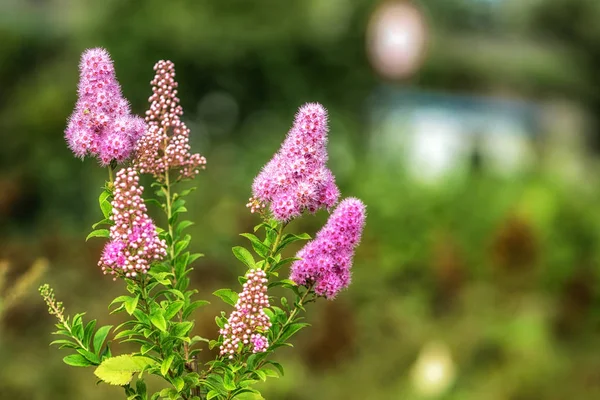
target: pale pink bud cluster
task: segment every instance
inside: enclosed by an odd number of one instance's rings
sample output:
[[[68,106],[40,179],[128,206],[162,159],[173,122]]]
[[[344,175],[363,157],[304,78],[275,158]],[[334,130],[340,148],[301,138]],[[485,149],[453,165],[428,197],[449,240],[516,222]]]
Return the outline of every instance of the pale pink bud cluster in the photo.
[[[270,209],[273,215],[277,220],[286,221],[298,216],[305,210],[315,213],[319,208],[332,208],[336,203],[339,196],[339,191],[336,185],[334,176],[326,166],[328,157],[326,148],[328,127],[327,122],[327,112],[323,106],[317,103],[308,103],[301,107],[296,115],[294,123],[280,149],[255,179],[253,185],[253,196],[247,205],[252,212],[260,211],[264,204],[270,204]]]
[[[135,163],[140,172],[152,174],[160,179],[170,170],[177,170],[181,178],[193,178],[200,170],[205,168],[206,159],[198,154],[190,154],[189,135],[190,131],[180,118],[184,114],[177,95],[177,83],[175,79],[175,73],[174,64],[170,61],[161,60],[153,66],[156,74],[151,82],[153,94],[149,99],[151,106],[146,112],[146,121],[149,127],[147,132],[139,141],[136,147],[136,156]]]
[[[267,281],[266,274],[263,270],[257,269],[251,269],[246,275],[247,280],[244,284],[242,293],[240,294],[234,310],[231,314],[226,324],[219,332],[224,338],[220,350],[220,355],[229,357],[232,360],[237,352],[241,352],[246,348],[254,353],[267,351],[269,344],[265,334],[272,325],[264,310],[270,306],[267,291]]]
[[[75,109],[69,119],[65,135],[67,141],[70,148],[78,157],[83,158],[87,155],[96,156],[102,165],[107,165],[114,161],[122,163],[131,156],[138,139],[143,136],[146,126],[145,122],[141,118],[131,115],[128,102],[122,95],[120,86],[116,78],[113,63],[107,51],[101,48],[95,48],[84,51],[80,64],[80,79],[78,89],[78,98]]]
[[[332,214],[324,227],[317,233],[316,238],[299,251],[296,256],[301,259],[292,263],[290,279],[299,285],[313,286],[316,293],[329,299],[333,299],[341,290],[349,285],[351,276],[350,272],[354,251],[360,240],[366,219],[365,206],[358,198],[347,198],[341,202]]]
[[[110,241],[106,245],[98,264],[105,274],[110,274],[115,276],[124,276],[130,278],[136,277],[138,273],[146,273],[153,262],[166,258],[166,242],[159,239],[156,228],[153,221],[147,214],[146,206],[142,197],[143,187],[139,186],[139,177],[137,172],[131,167],[117,172],[114,184],[114,197],[111,203],[113,208],[112,214],[110,218],[114,223],[110,229]]]

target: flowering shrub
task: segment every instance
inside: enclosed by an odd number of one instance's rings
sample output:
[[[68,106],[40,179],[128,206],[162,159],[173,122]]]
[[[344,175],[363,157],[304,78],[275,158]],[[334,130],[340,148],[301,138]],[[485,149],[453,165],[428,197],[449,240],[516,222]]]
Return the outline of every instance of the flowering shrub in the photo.
[[[168,60],[156,63],[149,109],[144,120],[130,114],[128,103],[122,96],[111,59],[104,49],[91,49],[83,54],[80,69],[79,99],[65,133],[67,143],[77,157],[94,156],[108,169],[109,178],[99,198],[103,219],[95,224],[88,237],[108,238],[98,264],[101,271],[124,283],[127,293],[116,298],[110,305],[113,313],[122,313],[125,321],[118,326],[96,327],[96,320],[83,323],[84,312],[69,318],[49,285],[39,288],[51,314],[58,319],[56,334],[62,337],[52,343],[74,351],[63,359],[68,366],[95,367],[95,374],[102,382],[123,387],[128,400],[169,399],[262,399],[252,385],[263,379],[283,375],[283,367],[271,358],[275,350],[287,344],[293,335],[306,326],[301,317],[306,305],[322,297],[331,300],[350,283],[352,258],[365,224],[365,205],[357,198],[347,198],[338,204],[339,192],[333,175],[326,165],[327,112],[320,104],[307,104],[301,107],[281,148],[255,179],[248,207],[262,219],[253,232],[241,234],[249,240],[249,248],[233,247],[233,254],[244,266],[245,272],[239,279],[241,290],[221,289],[213,293],[234,309],[227,315],[224,311],[216,319],[218,340],[210,340],[191,334],[194,328],[193,311],[209,302],[196,299],[197,290],[189,289],[191,266],[201,255],[187,250],[192,238],[183,232],[193,223],[184,219],[186,198],[193,190],[177,191],[178,182],[193,179],[206,165],[205,157],[190,152],[189,130],[181,120],[183,112],[178,100],[174,64]],[[313,213],[324,208],[333,211],[326,225],[295,257],[284,257],[285,249],[291,243],[310,239],[309,234],[285,233],[288,222],[307,211]],[[150,394],[143,379],[149,373],[167,381],[163,390]],[[149,215],[146,204],[156,205],[166,216],[167,226],[160,229]],[[115,341],[134,343],[138,351],[130,354],[114,355],[111,346]],[[196,357],[203,345],[214,350],[214,360],[201,364]],[[277,286],[290,290],[291,302],[284,296],[276,302],[268,290]],[[153,179],[149,196],[140,185],[140,174],[150,174]],[[281,269],[290,263],[290,279],[280,279]],[[124,165],[114,174],[117,165]]]

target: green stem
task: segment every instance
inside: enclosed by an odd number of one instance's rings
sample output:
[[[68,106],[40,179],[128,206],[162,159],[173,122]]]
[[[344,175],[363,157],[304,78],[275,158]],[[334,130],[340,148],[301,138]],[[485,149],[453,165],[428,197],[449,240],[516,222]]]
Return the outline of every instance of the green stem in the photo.
[[[269,256],[272,257],[276,254],[277,250],[283,236],[283,231],[287,224],[287,222],[283,222],[285,223],[280,224],[279,229],[278,227],[277,235],[274,242],[272,247],[271,247]],[[265,265],[265,272],[269,272],[268,271],[271,267],[271,266],[268,262],[268,256]]]
[[[109,164],[108,167],[109,181],[111,189],[113,186],[114,188],[114,170],[112,166],[112,165]]]
[[[168,230],[171,241],[168,249],[173,275],[173,286],[176,286],[177,282],[176,268],[175,263],[175,245],[174,228],[171,221],[172,215],[172,207],[173,197],[171,191],[171,187],[169,170],[165,170],[165,183],[163,188],[163,192],[165,195],[165,202],[167,219]],[[183,346],[185,363],[187,368],[190,369],[189,362],[189,346],[184,341]],[[182,311],[178,311],[178,318],[179,322],[183,322]]]
[[[74,339],[79,346],[83,349],[87,351],[89,351],[88,347],[84,345],[82,341],[75,335],[73,334],[72,330],[62,312],[56,305],[53,301],[49,305],[53,310],[60,323],[62,324],[69,333],[72,339]]]
[[[301,309],[300,306],[303,307],[308,296],[312,291],[312,285],[307,288],[307,289],[298,302],[294,309],[293,309],[285,323],[283,324],[281,329],[276,338],[274,339],[273,344],[277,343],[285,329],[295,318],[298,313]]]

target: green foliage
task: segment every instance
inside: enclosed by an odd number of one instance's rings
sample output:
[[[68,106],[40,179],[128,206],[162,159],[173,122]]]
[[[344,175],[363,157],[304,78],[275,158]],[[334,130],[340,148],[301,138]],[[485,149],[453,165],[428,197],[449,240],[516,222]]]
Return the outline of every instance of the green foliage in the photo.
[[[156,364],[152,359],[145,357],[130,355],[122,355],[105,359],[96,369],[94,373],[99,379],[109,384],[121,386],[128,384],[132,379],[134,374],[142,371]]]

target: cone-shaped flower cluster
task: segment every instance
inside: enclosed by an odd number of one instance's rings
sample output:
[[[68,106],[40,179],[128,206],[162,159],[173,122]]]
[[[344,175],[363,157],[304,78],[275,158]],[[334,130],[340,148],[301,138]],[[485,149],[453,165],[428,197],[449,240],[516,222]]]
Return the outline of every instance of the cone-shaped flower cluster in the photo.
[[[327,113],[324,107],[317,103],[308,103],[301,107],[296,116],[295,121],[280,149],[255,179],[253,185],[253,197],[247,205],[254,211],[263,207],[269,202],[272,214],[277,220],[286,221],[298,216],[305,210],[314,212],[321,208],[332,208],[339,198],[339,191],[336,185],[334,176],[326,166],[328,156],[326,149],[328,127],[327,122]]]
[[[266,274],[263,270],[257,269],[251,269],[246,275],[247,280],[244,284],[242,293],[240,294],[234,310],[231,314],[225,326],[220,330],[220,334],[225,337],[219,351],[222,356],[227,356],[232,359],[235,353],[242,350],[247,346],[253,353],[264,352],[268,347],[268,341],[264,334],[272,325],[264,310],[270,306],[267,293],[267,281]]]
[[[70,148],[78,157],[83,158],[87,155],[95,156],[99,159],[102,165],[107,165],[114,160],[121,163],[131,156],[138,139],[143,136],[146,126],[145,122],[141,118],[131,115],[128,102],[122,95],[120,86],[116,78],[113,63],[107,51],[100,48],[88,49],[83,53],[80,64],[80,79],[78,89],[78,100],[74,111],[69,119],[65,135],[67,141]]]
[[[114,197],[112,202],[113,212],[110,218],[114,224],[110,230],[110,241],[106,245],[98,264],[105,274],[111,274],[116,276],[135,277],[139,273],[146,273],[152,262],[164,259],[166,255],[166,243],[158,238],[156,228],[152,220],[147,214],[146,206],[142,197],[143,187],[139,186],[139,176],[133,168],[127,168],[118,171],[115,181]]]
[[[358,198],[347,198],[341,202],[331,216],[326,224],[317,234],[316,238],[299,251],[296,257],[301,259],[292,263],[290,279],[299,285],[309,286],[313,285],[316,293],[329,299],[334,298],[341,290],[349,285],[351,276],[350,272],[354,250],[360,240],[366,217],[365,206]]]
[[[174,64],[170,61],[161,60],[153,66],[156,74],[151,82],[153,94],[149,99],[151,106],[146,112],[146,121],[149,127],[147,132],[138,143],[136,150],[136,158],[135,163],[140,172],[152,174],[160,179],[168,170],[178,170],[181,178],[193,178],[200,170],[205,168],[206,159],[198,154],[190,154],[189,135],[190,131],[180,118],[183,113],[177,94],[177,83],[174,78],[175,74]]]

